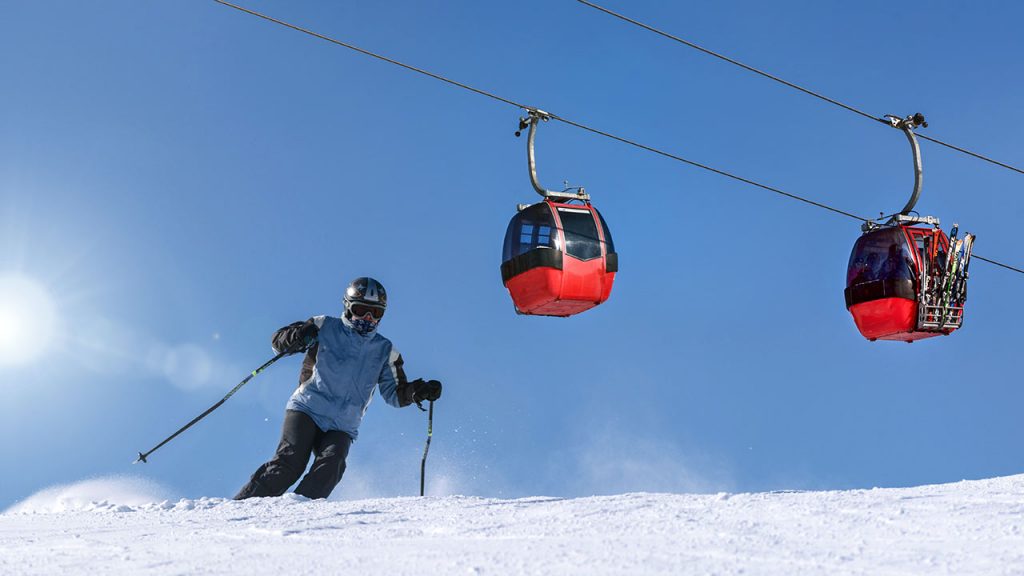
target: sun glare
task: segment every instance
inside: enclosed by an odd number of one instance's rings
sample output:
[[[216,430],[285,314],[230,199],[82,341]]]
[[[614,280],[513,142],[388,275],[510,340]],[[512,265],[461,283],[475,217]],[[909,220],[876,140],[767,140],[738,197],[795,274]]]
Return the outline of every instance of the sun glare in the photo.
[[[54,331],[57,319],[56,307],[46,288],[37,281],[19,274],[0,274],[0,366],[20,365],[30,363],[44,354],[55,336]]]

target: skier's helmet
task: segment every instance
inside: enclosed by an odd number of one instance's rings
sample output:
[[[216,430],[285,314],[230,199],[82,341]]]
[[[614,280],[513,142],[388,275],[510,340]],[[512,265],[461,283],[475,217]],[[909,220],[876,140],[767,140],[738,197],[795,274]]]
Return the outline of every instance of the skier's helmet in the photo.
[[[351,282],[346,290],[344,298],[344,317],[351,323],[354,330],[360,334],[365,335],[375,330],[386,309],[387,303],[387,295],[385,289],[377,280],[367,277],[360,277]]]

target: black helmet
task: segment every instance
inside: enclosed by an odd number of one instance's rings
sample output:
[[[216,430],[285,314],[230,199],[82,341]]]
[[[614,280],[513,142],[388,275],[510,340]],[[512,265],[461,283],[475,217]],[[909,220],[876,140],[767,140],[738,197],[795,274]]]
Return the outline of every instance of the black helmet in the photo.
[[[344,298],[344,317],[352,323],[354,329],[361,334],[365,335],[374,330],[382,317],[387,305],[387,295],[383,286],[375,279],[368,277],[360,277],[351,282],[346,290]]]

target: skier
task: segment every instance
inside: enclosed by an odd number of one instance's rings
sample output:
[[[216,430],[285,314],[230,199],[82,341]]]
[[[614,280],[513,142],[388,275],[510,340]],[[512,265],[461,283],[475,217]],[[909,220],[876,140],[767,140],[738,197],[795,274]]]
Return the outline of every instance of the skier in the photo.
[[[361,277],[353,281],[345,291],[343,317],[316,316],[304,322],[296,322],[278,330],[271,339],[275,351],[305,352],[299,385],[287,403],[280,443],[273,458],[259,467],[234,498],[238,500],[253,497],[280,496],[303,474],[312,452],[315,458],[310,470],[295,489],[295,493],[314,499],[328,497],[343,475],[350,445],[357,437],[358,427],[377,387],[387,404],[397,407],[439,399],[443,387],[437,380],[407,380],[403,368],[403,359],[388,339],[375,331],[388,305],[384,287],[373,278]]]

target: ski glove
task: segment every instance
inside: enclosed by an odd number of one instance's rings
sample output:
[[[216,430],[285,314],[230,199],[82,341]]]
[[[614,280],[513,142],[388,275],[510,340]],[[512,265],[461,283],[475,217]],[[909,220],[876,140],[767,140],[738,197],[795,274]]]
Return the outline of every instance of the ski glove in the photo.
[[[297,353],[302,351],[309,347],[317,338],[319,330],[314,321],[311,319],[306,321],[295,322],[275,332],[272,338],[272,345],[275,351],[291,354]]]
[[[319,329],[312,320],[307,320],[302,326],[298,333],[297,346],[301,343],[302,348],[307,348],[317,341]]]
[[[418,404],[423,401],[434,401],[440,398],[442,390],[442,384],[436,380],[425,381],[421,379],[409,382],[413,389],[413,401]]]

